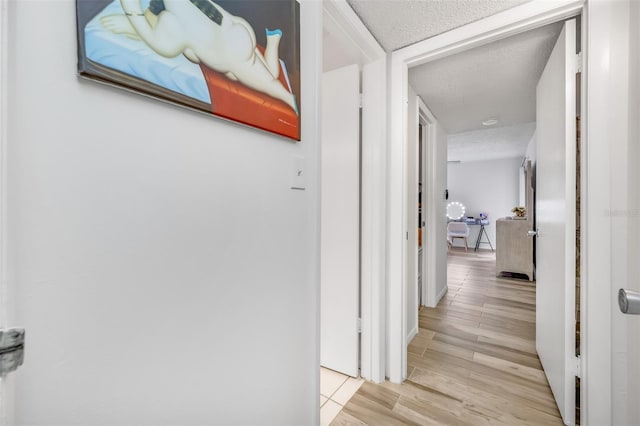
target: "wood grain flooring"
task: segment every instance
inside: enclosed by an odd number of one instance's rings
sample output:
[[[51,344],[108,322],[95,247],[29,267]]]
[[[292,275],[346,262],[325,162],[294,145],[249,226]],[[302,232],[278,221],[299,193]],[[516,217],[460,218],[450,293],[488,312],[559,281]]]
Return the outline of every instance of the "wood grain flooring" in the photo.
[[[495,277],[495,255],[489,252],[467,253],[453,250],[448,253],[448,291],[436,308],[422,308],[419,313],[420,331],[408,347],[408,379],[402,384],[365,382],[334,420],[332,425],[419,425],[436,424],[459,425],[562,425],[562,421],[535,349],[535,284],[527,281]]]

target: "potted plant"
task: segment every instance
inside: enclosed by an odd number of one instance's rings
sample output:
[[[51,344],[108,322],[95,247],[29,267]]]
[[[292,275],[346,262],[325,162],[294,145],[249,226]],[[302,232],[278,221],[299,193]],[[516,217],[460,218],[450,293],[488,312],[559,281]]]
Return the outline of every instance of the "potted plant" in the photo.
[[[524,218],[526,215],[526,208],[522,206],[517,206],[511,209],[511,210],[515,215],[516,218]]]

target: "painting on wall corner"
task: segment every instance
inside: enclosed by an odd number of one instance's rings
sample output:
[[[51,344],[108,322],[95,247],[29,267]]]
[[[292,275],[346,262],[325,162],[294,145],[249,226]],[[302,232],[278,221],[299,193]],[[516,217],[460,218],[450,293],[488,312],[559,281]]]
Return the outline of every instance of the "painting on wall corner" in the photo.
[[[296,0],[130,0],[76,0],[78,37],[78,71],[81,76],[117,86],[300,141],[301,120],[299,6]]]

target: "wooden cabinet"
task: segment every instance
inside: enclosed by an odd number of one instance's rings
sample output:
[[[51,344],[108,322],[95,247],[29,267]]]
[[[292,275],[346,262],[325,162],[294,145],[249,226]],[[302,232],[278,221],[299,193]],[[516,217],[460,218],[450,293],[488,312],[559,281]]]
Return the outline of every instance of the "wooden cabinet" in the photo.
[[[533,238],[527,236],[527,232],[533,228],[530,219],[519,220],[515,219],[500,219],[496,221],[496,243],[497,247],[496,254],[496,273],[499,275],[504,272],[525,274],[531,282],[534,278],[533,253]]]
[[[534,238],[527,235],[527,232],[534,229],[534,212],[535,208],[533,195],[534,191],[532,183],[532,169],[530,160],[526,160],[523,165],[524,173],[524,177],[525,205],[527,214],[525,219],[509,219],[511,218],[499,219],[496,222],[496,274],[499,275],[504,272],[525,274],[531,282],[534,280]]]

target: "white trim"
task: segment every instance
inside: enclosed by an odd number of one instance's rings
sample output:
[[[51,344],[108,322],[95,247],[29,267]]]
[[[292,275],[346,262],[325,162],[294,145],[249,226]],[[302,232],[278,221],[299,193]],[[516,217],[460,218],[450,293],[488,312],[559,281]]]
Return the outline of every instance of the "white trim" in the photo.
[[[588,1],[582,24],[586,35],[582,45],[587,47],[584,53],[584,68],[587,73],[583,78],[583,122],[585,183],[584,198],[582,268],[583,276],[581,348],[583,373],[581,398],[582,424],[614,424],[618,393],[627,391],[614,381],[614,354],[619,357],[627,354],[615,347],[614,318],[619,319],[615,299],[615,290],[626,285],[625,268],[614,268],[613,262],[626,255],[625,240],[612,238],[613,212],[626,212],[620,209],[628,201],[615,196],[620,192],[625,193],[627,185],[637,184],[627,180],[624,167],[617,167],[628,143],[638,143],[629,139],[628,82],[630,77],[628,60],[629,32],[629,9],[630,1]]]
[[[405,205],[409,206],[405,209],[404,227],[406,236],[403,247],[405,260],[404,281],[407,285],[405,305],[406,311],[407,330],[406,345],[410,343],[409,335],[413,332],[413,328],[417,328],[419,323],[418,288],[418,219],[417,215],[418,197],[418,170],[419,166],[418,153],[418,129],[420,121],[419,98],[412,88],[408,106],[411,110],[408,115],[410,126],[407,133],[405,165],[406,176],[405,195]]]
[[[407,207],[403,198],[406,183],[404,160],[407,129],[408,68],[433,60],[479,46],[553,22],[577,15],[582,11],[584,0],[560,0],[553,2],[530,2],[393,52],[390,65],[389,130],[388,173],[388,234],[387,275],[388,291],[389,377],[392,382],[401,383],[406,377],[406,362],[407,356],[404,327],[405,321],[405,292],[406,284],[403,279],[404,264],[403,247],[403,238],[404,212]]]
[[[570,372],[565,374],[572,374],[575,365],[576,331],[576,314],[575,310],[576,302],[575,294],[576,282],[576,163],[576,140],[577,136],[576,123],[576,80],[578,72],[578,64],[575,58],[575,54],[577,35],[577,21],[573,19],[565,22],[565,29],[568,33],[572,44],[567,48],[572,49],[566,58],[566,79],[569,83],[566,96],[567,102],[566,108],[568,112],[566,116],[567,124],[565,140],[571,141],[566,147],[565,194],[566,192],[565,231],[565,242],[567,258],[565,260],[565,303],[571,309],[565,309],[565,332],[568,337],[565,341],[565,371]],[[575,376],[569,379],[565,379],[564,393],[565,403],[565,423],[575,424],[575,400],[576,390]]]
[[[321,308],[320,304],[321,298],[320,264],[321,254],[321,227],[320,223],[321,199],[321,192],[322,124],[321,120],[322,110],[322,52],[323,34],[321,13],[323,8],[315,2],[308,1],[302,7],[310,8],[309,15],[314,17],[313,30],[309,35],[314,41],[313,45],[319,46],[318,51],[309,53],[313,56],[314,68],[316,72],[312,95],[316,101],[313,110],[315,120],[314,127],[310,129],[312,133],[307,140],[305,132],[305,141],[310,141],[314,146],[307,149],[315,161],[307,163],[308,174],[313,177],[312,181],[317,183],[317,188],[310,188],[309,194],[312,198],[310,203],[309,222],[315,226],[310,235],[313,241],[313,268],[310,272],[310,279],[314,286],[316,299],[315,312],[316,325],[315,334],[316,350],[314,364],[317,368],[315,378],[315,397],[320,395],[320,364]],[[314,407],[315,423],[320,422],[320,406],[319,401]],[[303,125],[303,130],[307,129]]]
[[[448,291],[448,286],[445,286],[441,291],[436,297],[435,305],[436,304],[437,305],[442,298]]]
[[[386,325],[385,252],[386,230],[385,208],[386,204],[385,181],[385,168],[386,148],[384,135],[386,134],[386,87],[380,85],[380,81],[386,81],[386,54],[345,0],[324,0],[323,5],[323,25],[339,37],[349,41],[360,49],[364,60],[362,78],[363,92],[361,197],[362,201],[361,224],[361,318],[362,327],[361,340],[361,377],[376,382],[382,382],[385,378],[386,352]]]
[[[423,189],[423,219],[426,223],[425,228],[425,236],[423,236],[423,291],[422,298],[424,306],[435,308],[440,298],[436,295],[437,283],[437,261],[436,248],[433,244],[437,226],[437,216],[436,211],[441,195],[437,191],[435,171],[437,170],[437,159],[435,147],[436,143],[436,119],[422,99],[418,97],[420,121],[425,124],[425,130],[423,136],[423,169],[422,173]],[[445,293],[447,287],[445,284]]]
[[[7,197],[6,182],[7,170],[8,110],[9,33],[8,25],[9,21],[9,2],[5,0],[0,0],[0,328],[9,327],[9,292],[7,276],[7,230],[6,221]],[[11,377],[0,378],[0,426],[14,424],[13,417],[14,391],[15,379]]]
[[[587,210],[589,195],[586,189],[588,184],[587,179],[589,172],[587,150],[587,144],[588,136],[586,124],[587,112],[587,81],[588,71],[587,61],[589,57],[586,47],[588,46],[588,26],[589,4],[587,3],[583,10],[581,20],[581,43],[583,48],[581,52],[582,60],[580,98],[580,108],[581,122],[580,133],[581,137],[580,146],[580,186],[581,190],[580,197],[580,227],[581,231],[580,252],[580,319],[580,354],[579,363],[581,384],[580,395],[580,424],[587,424],[588,414],[591,410],[587,406],[588,382],[586,375],[586,364],[585,360],[587,349],[586,344],[587,340],[586,336],[587,312],[591,308],[587,306],[587,276],[589,272],[587,268],[587,236],[585,231],[587,227]]]
[[[8,66],[9,62],[8,45],[8,0],[0,0],[0,327],[8,327],[7,284],[6,257],[6,175],[7,171],[6,162],[7,158],[6,154],[8,131],[7,127],[8,121]]]
[[[386,81],[386,59],[382,58],[363,67],[362,86],[364,91],[362,116],[361,179],[361,306],[361,314],[363,321],[361,340],[361,376],[375,382],[383,382],[385,378],[386,329],[385,314],[386,293],[384,280],[385,262],[385,170],[386,98],[386,87],[380,87],[379,81]]]
[[[385,56],[385,52],[345,0],[324,0],[323,5],[324,17],[331,20],[322,24],[338,31],[342,37],[351,40],[352,44],[358,46],[365,58],[366,63],[373,62]]]
[[[387,374],[391,382],[400,383],[406,378],[406,363],[407,354],[404,329],[406,324],[405,284],[403,281],[405,260],[403,255],[404,235],[405,188],[404,163],[406,139],[408,91],[408,75],[406,63],[399,58],[397,52],[393,52],[391,57],[389,112],[389,132],[387,156],[387,248],[386,258],[387,306],[388,353]]]
[[[587,311],[592,312],[592,308],[587,306],[587,282],[588,267],[587,262],[587,237],[584,231],[587,226],[587,205],[588,193],[585,189],[587,182],[586,124],[582,121],[580,129],[581,133],[581,179],[581,217],[580,268],[581,272],[580,281],[580,331],[581,335],[580,344],[581,380],[580,407],[580,424],[586,424],[587,415],[591,410],[587,408],[588,401],[586,396],[589,394],[588,387],[588,380],[585,373],[587,370],[587,340],[586,336],[588,331],[587,325]],[[586,117],[584,113],[586,103],[582,102],[582,113],[581,117]],[[586,82],[583,78],[582,87],[584,90]]]
[[[415,326],[409,333],[407,337],[407,341],[410,342],[418,335],[419,327],[417,326]]]
[[[422,41],[393,52],[393,56],[399,58],[410,67],[417,66],[421,64],[470,49],[551,23],[580,14],[585,0],[556,0],[554,1],[532,1],[483,19]]]

